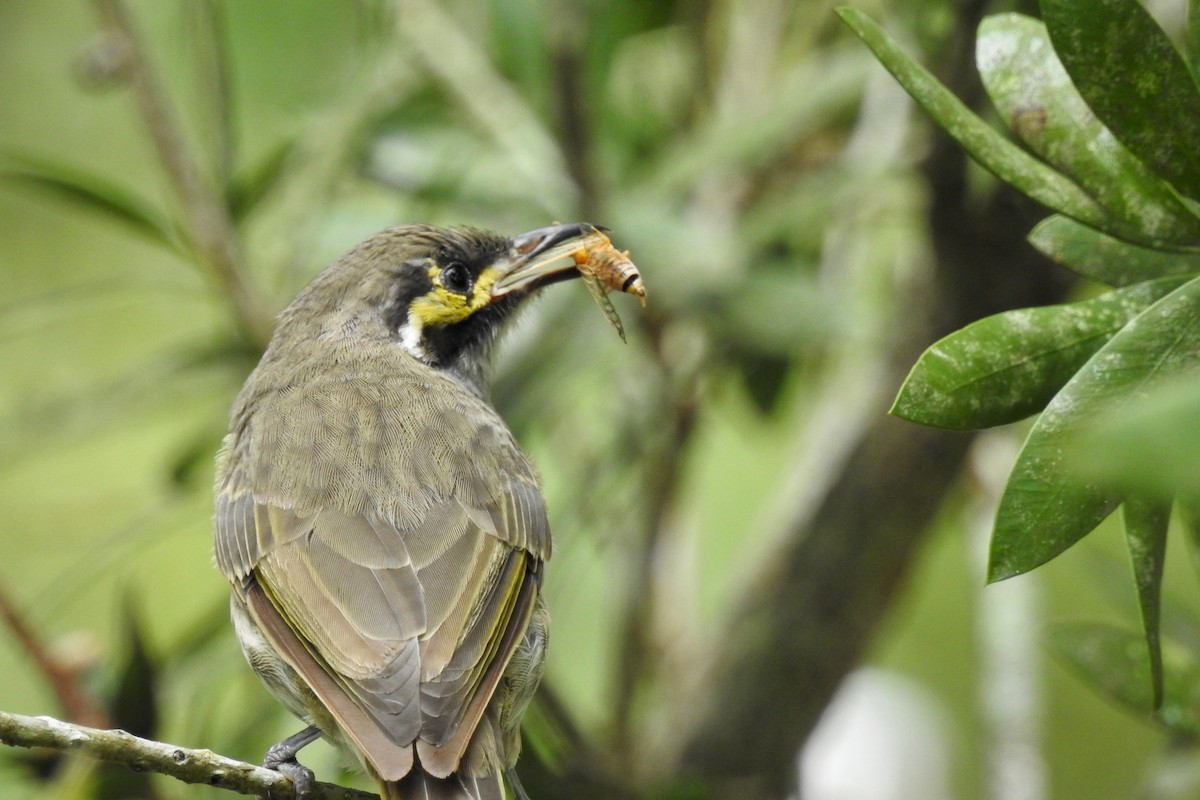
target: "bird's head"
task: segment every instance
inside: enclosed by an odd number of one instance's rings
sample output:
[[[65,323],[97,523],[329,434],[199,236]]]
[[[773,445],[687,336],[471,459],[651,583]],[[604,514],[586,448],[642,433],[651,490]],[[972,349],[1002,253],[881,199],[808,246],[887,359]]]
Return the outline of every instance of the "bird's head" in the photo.
[[[318,276],[282,314],[271,348],[290,348],[310,339],[396,345],[432,368],[448,371],[477,389],[482,387],[492,345],[505,322],[524,300],[548,284],[578,276],[573,260],[565,257],[578,248],[581,239],[596,228],[586,223],[567,223],[536,229],[511,238],[473,228],[439,228],[422,224],[390,228],[361,243]]]

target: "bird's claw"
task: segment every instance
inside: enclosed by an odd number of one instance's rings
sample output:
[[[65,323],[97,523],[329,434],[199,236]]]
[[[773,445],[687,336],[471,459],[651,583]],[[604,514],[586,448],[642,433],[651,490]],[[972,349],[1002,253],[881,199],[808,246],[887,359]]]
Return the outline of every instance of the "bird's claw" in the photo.
[[[315,783],[315,776],[312,770],[299,763],[294,752],[289,752],[290,749],[276,745],[269,749],[263,763],[264,767],[278,772],[291,779],[293,786],[296,800],[303,800],[309,796]]]
[[[303,730],[271,746],[265,754],[263,767],[280,773],[291,779],[296,800],[305,800],[311,792],[315,783],[315,777],[313,771],[298,762],[297,757],[298,751],[321,735],[316,726],[309,726]]]

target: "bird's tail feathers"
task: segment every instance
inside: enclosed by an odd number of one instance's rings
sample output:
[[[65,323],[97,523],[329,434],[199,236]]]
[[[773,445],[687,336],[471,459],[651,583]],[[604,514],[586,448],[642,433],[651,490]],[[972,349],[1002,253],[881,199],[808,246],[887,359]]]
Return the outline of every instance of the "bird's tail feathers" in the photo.
[[[430,775],[417,766],[399,782],[381,782],[381,797],[385,800],[506,800],[501,775],[497,773],[481,777],[454,774],[447,778],[441,779]]]

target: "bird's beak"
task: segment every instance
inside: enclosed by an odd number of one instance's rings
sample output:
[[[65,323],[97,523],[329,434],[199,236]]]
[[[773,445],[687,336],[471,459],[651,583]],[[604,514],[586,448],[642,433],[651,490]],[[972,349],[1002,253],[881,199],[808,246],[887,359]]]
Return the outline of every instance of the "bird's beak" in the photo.
[[[512,238],[509,252],[494,265],[502,273],[492,286],[491,295],[494,299],[519,291],[528,292],[559,281],[579,276],[575,261],[569,256],[582,249],[588,237],[604,229],[585,222],[559,224],[532,230]]]

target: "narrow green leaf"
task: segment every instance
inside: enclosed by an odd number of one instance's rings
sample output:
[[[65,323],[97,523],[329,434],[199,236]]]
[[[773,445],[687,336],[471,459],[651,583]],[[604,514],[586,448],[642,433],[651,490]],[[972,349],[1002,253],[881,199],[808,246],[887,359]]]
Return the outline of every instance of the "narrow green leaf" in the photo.
[[[250,169],[234,176],[226,191],[226,203],[234,221],[242,221],[257,207],[258,203],[274,189],[288,164],[295,150],[296,140],[289,140],[280,144]]]
[[[839,8],[836,13],[874,53],[919,105],[980,164],[1033,199],[1052,209],[1095,227],[1106,228],[1114,224],[1106,211],[1071,180],[1034,157],[983,122],[923,67],[905,54],[869,17],[854,8]]]
[[[1114,286],[1123,286],[1151,279],[1173,275],[1189,275],[1200,274],[1200,250],[1175,251],[1146,248],[1117,239],[1062,215],[1054,215],[1039,223],[1028,237],[1033,246],[1058,263],[1091,280]]]
[[[1184,282],[1183,278],[1167,278],[1140,284],[1079,303],[1009,311],[980,320],[940,340],[925,351],[908,376],[890,413],[918,423],[959,430],[982,428],[1014,422],[1042,410],[1070,378],[1112,336],[1146,308]]]
[[[1185,36],[1186,53],[1194,77],[1198,74],[1197,66],[1200,62],[1200,0],[1188,0]]]
[[[1187,196],[1200,197],[1200,104],[1200,93],[1186,63],[1154,19],[1137,0],[1040,0],[1040,9],[1055,50],[1083,98],[1100,119],[1127,148]]]
[[[1054,52],[1043,23],[1012,12],[986,18],[980,25],[975,57],[985,87],[996,108],[1012,130],[1040,156],[1074,180],[1124,223],[1128,223],[1127,237],[1148,243],[1169,242],[1193,242],[1200,238],[1200,221],[1167,184],[1119,142],[1081,98]]]
[[[1033,427],[1018,458],[1000,502],[990,550],[989,581],[995,581],[1025,572],[1057,556],[1093,529],[1122,501],[1124,492],[1115,486],[1076,479],[1067,469],[1074,441],[1103,413],[1122,414],[1138,396],[1160,381],[1166,381],[1200,366],[1200,278],[1194,278],[1142,312],[1103,346],[1052,400]]]
[[[114,726],[137,736],[152,739],[157,738],[159,722],[157,695],[160,670],[147,645],[143,617],[131,592],[126,594],[121,616],[127,650],[122,664],[116,676],[116,685],[108,699],[108,710]],[[96,786],[92,795],[99,800],[121,800],[128,798],[153,796],[149,773],[124,769],[101,769],[98,774]]]
[[[1054,653],[1103,695],[1150,721],[1158,724],[1179,735],[1190,738],[1200,734],[1200,666],[1192,655],[1177,647],[1164,649],[1165,663],[1162,702],[1155,713],[1149,662],[1143,640],[1139,634],[1099,623],[1069,623],[1051,627],[1049,641]]]
[[[1130,554],[1138,596],[1152,684],[1153,708],[1157,709],[1163,704],[1163,666],[1160,634],[1161,590],[1171,505],[1169,501],[1152,500],[1139,496],[1130,496],[1123,505],[1123,517],[1127,543]]]
[[[179,490],[195,489],[206,483],[211,483],[212,469],[220,444],[223,432],[207,429],[185,442],[181,450],[175,454],[169,464],[168,471],[172,487]]]
[[[158,244],[177,251],[179,244],[179,235],[169,218],[148,202],[102,177],[75,169],[66,165],[52,163],[33,158],[11,156],[6,159],[8,163],[0,167],[0,177],[32,187],[123,224],[135,232]]]
[[[1191,562],[1194,570],[1200,570],[1200,502],[1192,498],[1177,498],[1177,507],[1180,511],[1179,516],[1185,532]]]

